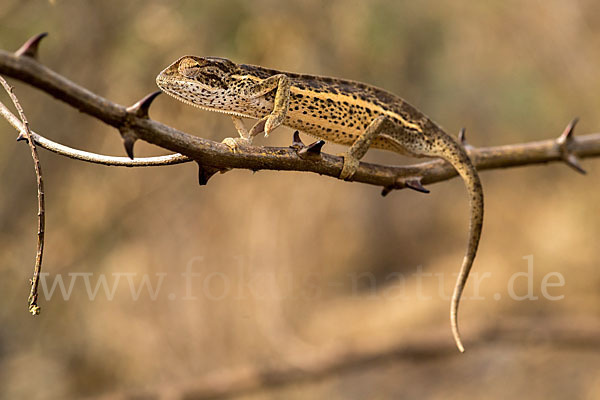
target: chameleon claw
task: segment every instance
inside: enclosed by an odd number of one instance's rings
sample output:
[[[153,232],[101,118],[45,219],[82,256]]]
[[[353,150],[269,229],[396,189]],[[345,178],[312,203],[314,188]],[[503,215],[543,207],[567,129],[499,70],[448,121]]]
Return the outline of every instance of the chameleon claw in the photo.
[[[355,157],[347,153],[344,153],[339,156],[342,156],[344,161],[343,162],[343,167],[341,172],[339,178],[346,181],[351,181],[353,177],[357,171],[359,167],[360,161]]]
[[[220,143],[222,143],[229,147],[232,151],[232,152],[236,153],[242,148],[251,146],[252,142],[252,139],[238,137],[234,138],[228,137],[230,138],[226,138]]]
[[[255,124],[251,129],[249,133],[249,137],[254,137],[265,130],[265,126],[268,117],[264,117],[257,122]],[[269,134],[265,132],[265,137]]]
[[[29,58],[37,59],[39,45],[42,39],[48,35],[47,31],[34,36],[25,42],[15,53],[16,57],[24,56],[31,57]]]
[[[273,129],[273,127],[275,124],[273,121],[272,116],[269,116],[264,125],[264,137],[267,138],[268,138],[270,134]]]
[[[265,137],[268,137],[273,130],[280,126],[284,119],[284,115],[279,113],[276,113],[269,115],[266,120],[264,127],[264,133]]]

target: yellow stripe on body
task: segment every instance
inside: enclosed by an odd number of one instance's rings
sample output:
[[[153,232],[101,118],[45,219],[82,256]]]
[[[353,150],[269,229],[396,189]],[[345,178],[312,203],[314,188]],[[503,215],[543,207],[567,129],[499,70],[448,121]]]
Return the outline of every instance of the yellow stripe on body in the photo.
[[[295,94],[301,94],[305,96],[310,96],[325,100],[330,99],[334,101],[341,102],[345,101],[349,103],[371,109],[371,110],[394,118],[401,122],[401,124],[411,129],[422,132],[421,126],[407,121],[401,116],[393,111],[387,110],[371,102],[363,100],[359,98],[355,98],[350,95],[343,93],[336,94],[327,92],[319,92],[298,88],[292,85],[290,91]]]
[[[348,94],[342,93],[337,94],[328,92],[319,92],[308,89],[301,89],[291,84],[290,91],[295,94],[301,94],[308,97],[315,97],[324,100],[328,99],[339,102],[345,101],[351,104],[371,109],[373,111],[392,117],[399,121],[403,125],[410,129],[412,129],[422,133],[422,130],[420,126],[414,123],[409,122],[400,115],[392,111],[386,109],[371,102],[363,100],[359,98],[355,98]],[[233,75],[230,77],[237,79],[250,79],[257,82],[263,81],[265,79],[251,75]]]

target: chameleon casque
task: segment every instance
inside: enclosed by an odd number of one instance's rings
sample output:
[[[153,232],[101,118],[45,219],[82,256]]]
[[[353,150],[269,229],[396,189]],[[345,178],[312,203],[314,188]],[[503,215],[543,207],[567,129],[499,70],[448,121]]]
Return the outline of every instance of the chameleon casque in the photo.
[[[321,139],[351,147],[343,154],[344,164],[340,179],[351,180],[362,158],[370,147],[388,150],[413,157],[432,157],[444,159],[451,164],[462,178],[467,189],[470,202],[470,220],[468,246],[456,283],[452,297],[450,315],[452,332],[458,349],[464,351],[458,328],[457,313],[460,299],[477,251],[483,220],[483,191],[477,171],[462,146],[425,115],[399,97],[384,90],[362,83],[342,79],[285,72],[249,65],[237,64],[224,58],[183,56],[157,75],[156,82],[160,89],[179,100],[202,109],[231,115],[240,137],[223,140],[233,151],[251,144],[253,137],[263,132],[266,136],[281,124]],[[243,125],[242,118],[258,119],[249,132]]]

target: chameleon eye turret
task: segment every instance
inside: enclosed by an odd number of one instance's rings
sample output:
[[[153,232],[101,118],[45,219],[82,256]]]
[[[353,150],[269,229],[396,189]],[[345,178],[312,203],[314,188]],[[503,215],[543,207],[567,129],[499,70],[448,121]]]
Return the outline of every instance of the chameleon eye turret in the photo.
[[[180,61],[178,66],[178,70],[180,74],[187,78],[193,78],[200,73],[201,66],[199,62],[191,58],[187,57]]]

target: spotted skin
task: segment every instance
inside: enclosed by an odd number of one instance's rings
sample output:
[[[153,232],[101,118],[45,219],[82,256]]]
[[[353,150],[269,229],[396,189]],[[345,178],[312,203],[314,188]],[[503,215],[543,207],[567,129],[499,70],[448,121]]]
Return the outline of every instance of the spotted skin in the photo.
[[[321,139],[351,147],[344,155],[344,167],[340,177],[350,180],[358,168],[359,160],[370,147],[388,150],[409,156],[442,158],[450,163],[462,178],[469,194],[470,206],[469,238],[466,252],[456,283],[451,303],[450,317],[453,336],[460,351],[464,351],[458,327],[457,316],[459,302],[478,248],[483,222],[483,191],[477,171],[462,146],[424,114],[399,97],[379,88],[359,82],[335,78],[278,71],[257,66],[234,63],[226,59],[214,57],[183,56],[157,75],[156,81],[161,90],[182,101],[199,108],[231,115],[241,138],[229,138],[223,141],[235,150],[235,146],[251,143],[252,138],[263,131],[268,134],[279,126],[284,125]],[[241,122],[242,117],[259,120],[247,132]]]

